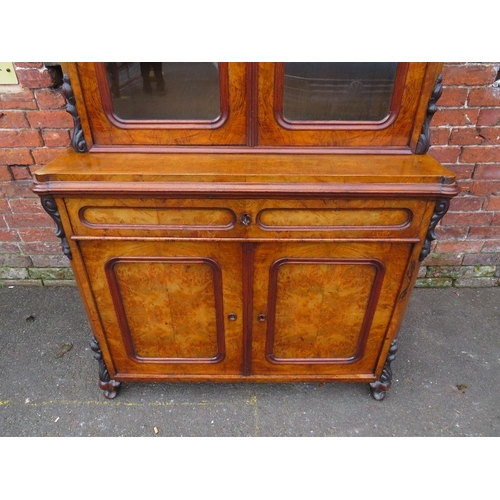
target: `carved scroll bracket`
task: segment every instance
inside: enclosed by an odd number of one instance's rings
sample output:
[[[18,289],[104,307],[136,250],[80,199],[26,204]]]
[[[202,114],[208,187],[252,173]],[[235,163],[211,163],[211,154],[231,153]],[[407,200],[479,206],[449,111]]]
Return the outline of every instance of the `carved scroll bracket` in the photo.
[[[116,397],[121,384],[120,382],[113,380],[110,376],[104,361],[102,355],[98,341],[94,338],[92,338],[90,344],[91,349],[94,353],[94,359],[98,360],[99,378],[99,388],[104,391],[104,397],[108,399],[112,399]]]
[[[394,360],[396,356],[398,349],[398,343],[397,339],[394,339],[391,344],[389,351],[380,379],[370,384],[371,394],[373,398],[379,401],[383,400],[385,397],[387,392],[390,388],[392,383],[392,373],[391,364]]]
[[[442,85],[442,75],[439,75],[437,80],[427,107],[427,113],[418,142],[416,146],[416,154],[423,154],[427,153],[430,147],[430,123],[434,114],[437,110],[437,101],[441,96],[443,88]]]
[[[419,261],[422,262],[427,256],[430,252],[431,246],[432,241],[436,239],[437,235],[435,234],[435,230],[438,223],[446,213],[448,211],[450,204],[450,200],[438,200],[436,203],[434,212],[430,222],[429,228],[427,232],[426,239],[423,246],[419,257]]]
[[[41,201],[42,205],[45,210],[51,217],[55,221],[56,225],[56,230],[55,235],[61,239],[61,244],[63,252],[71,261],[72,257],[72,254],[67,240],[64,233],[59,212],[58,212],[56,203],[54,199],[50,197],[41,197]]]
[[[76,107],[76,103],[72,87],[71,86],[69,77],[65,74],[63,77],[62,91],[67,101],[66,110],[73,118],[74,126],[71,144],[75,151],[80,152],[87,152],[88,150],[84,137],[79,116]]]

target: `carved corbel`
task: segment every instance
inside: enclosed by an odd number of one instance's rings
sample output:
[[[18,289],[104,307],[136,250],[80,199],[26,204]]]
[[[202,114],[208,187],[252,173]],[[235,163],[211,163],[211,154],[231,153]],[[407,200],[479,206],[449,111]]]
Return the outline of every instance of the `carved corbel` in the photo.
[[[104,391],[104,397],[108,399],[114,399],[116,396],[120,387],[121,383],[112,379],[111,378],[108,371],[104,361],[102,355],[98,341],[94,338],[92,338],[90,344],[91,349],[94,353],[94,359],[98,360],[99,380],[99,388]]]
[[[73,149],[77,152],[87,152],[88,150],[83,133],[79,116],[77,111],[75,97],[71,86],[69,77],[65,74],[63,77],[63,81],[62,90],[67,102],[66,111],[73,117],[74,127],[71,142]]]
[[[41,197],[41,201],[42,205],[45,210],[51,217],[55,221],[56,225],[56,230],[55,235],[61,239],[61,244],[63,252],[71,261],[72,257],[72,254],[67,240],[65,236],[59,212],[58,212],[56,203],[54,198],[48,197]]]
[[[437,235],[435,234],[435,230],[438,223],[446,213],[448,211],[450,204],[450,200],[438,200],[436,203],[434,212],[432,216],[426,238],[419,257],[419,261],[422,262],[427,256],[430,252],[431,246],[432,241],[436,239]]]
[[[441,96],[443,88],[442,85],[442,75],[439,75],[437,80],[427,107],[427,113],[416,147],[416,154],[423,154],[427,153],[430,147],[430,123],[433,116],[437,110],[437,101]]]

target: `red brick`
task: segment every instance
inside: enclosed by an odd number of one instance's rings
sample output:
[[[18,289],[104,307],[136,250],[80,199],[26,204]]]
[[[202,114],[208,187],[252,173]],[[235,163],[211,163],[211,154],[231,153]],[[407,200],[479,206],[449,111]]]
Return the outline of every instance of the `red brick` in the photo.
[[[477,254],[473,254],[465,255],[463,265],[475,265],[479,264],[486,265],[495,265],[499,263],[500,255],[495,254],[491,253],[481,253]]]
[[[33,156],[37,165],[44,165],[64,152],[67,151],[67,148],[41,148],[33,150]]]
[[[49,73],[46,69],[24,68],[17,68],[16,72],[19,82],[23,88],[29,88],[33,89],[49,87],[52,85],[52,81],[51,77]]]
[[[59,240],[55,235],[55,224],[50,228],[37,228],[23,229],[19,229],[19,234],[22,241],[27,243],[44,242],[55,242]]]
[[[29,124],[23,111],[10,111],[6,112],[0,112],[0,129],[10,129],[25,128],[29,128]]]
[[[448,127],[431,127],[430,135],[431,145],[447,145],[449,138],[451,129]]]
[[[456,174],[456,179],[471,179],[474,169],[474,164],[460,164],[454,163],[456,164],[446,164],[445,166]]]
[[[490,241],[485,241],[483,247],[482,251],[485,252],[500,253],[500,240],[488,240]]]
[[[0,229],[0,241],[5,242],[16,242],[20,239],[17,231],[8,229]]]
[[[0,182],[3,181],[8,181],[12,180],[12,176],[10,170],[7,166],[0,165]]]
[[[461,128],[459,129],[452,129],[450,137],[449,144],[454,145],[478,145],[482,144],[486,141],[484,137],[481,136],[476,128]]]
[[[55,255],[62,254],[61,243],[59,242],[36,242],[34,243],[21,243],[20,246],[21,250],[27,255],[33,256],[34,255]]]
[[[500,127],[479,127],[479,133],[484,139],[484,145],[496,145],[500,144]]]
[[[487,85],[493,83],[496,77],[497,71],[493,65],[483,64],[465,64],[453,65],[445,64],[442,71],[443,81],[443,85],[464,85],[468,86],[473,85]]]
[[[46,89],[35,91],[35,97],[37,102],[40,109],[59,109],[64,108],[66,104],[66,100],[60,91],[56,90]]]
[[[460,107],[464,105],[466,101],[469,89],[464,87],[454,87],[444,86],[442,94],[437,104],[441,107]]]
[[[459,265],[463,262],[464,252],[459,252],[457,253],[446,253],[442,254],[432,253],[424,260],[425,265]]]
[[[10,182],[2,183],[0,190],[0,196],[3,191],[3,195],[7,198],[21,198],[19,197],[28,198],[39,198],[30,188],[32,184],[32,180],[20,180],[16,182]]]
[[[482,208],[485,198],[481,197],[461,196],[457,196],[451,200],[450,205],[450,211],[474,211],[479,210]]]
[[[43,63],[41,62],[15,62],[14,64],[15,68],[43,68]]]
[[[493,217],[493,212],[448,212],[444,217],[442,221],[442,226],[483,226],[490,225]]]
[[[443,126],[447,125],[454,126],[464,126],[474,124],[476,123],[479,110],[470,108],[456,109],[443,108],[438,110],[434,116],[432,122],[432,126]]]
[[[482,241],[438,241],[435,252],[440,253],[453,253],[457,252],[473,253],[478,252],[481,250],[483,243]]]
[[[473,240],[481,240],[496,239],[500,239],[500,226],[487,226],[485,227],[471,227],[469,232],[468,239]]]
[[[37,105],[34,98],[33,92],[28,90],[23,91],[14,93],[0,93],[0,110],[19,109],[23,109],[30,110],[37,109]]]
[[[42,145],[42,140],[39,131],[31,129],[24,130],[0,130],[0,148],[27,147],[36,147]]]
[[[1,238],[0,241],[0,254],[15,254],[17,255],[21,253],[20,249],[18,244],[14,243],[6,243],[1,241]]]
[[[500,195],[491,195],[490,197],[485,200],[484,209],[487,210],[491,210],[493,211],[500,210]]]
[[[495,164],[478,164],[474,172],[474,179],[489,179],[500,180],[500,163]]]
[[[5,220],[5,216],[0,215],[0,228],[7,228],[7,224]]]
[[[500,225],[500,213],[497,213],[493,215],[492,225],[496,226]]]
[[[474,88],[470,90],[469,94],[469,98],[468,102],[469,106],[477,106],[481,107],[488,106],[500,106],[500,88],[494,87],[489,87],[487,88]]]
[[[16,180],[31,179],[31,173],[28,167],[26,166],[19,166],[15,165],[17,166],[12,166],[10,167],[13,179]]]
[[[462,150],[462,154],[460,155],[461,161],[468,163],[485,162],[500,162],[500,148],[492,146],[464,146]]]
[[[10,209],[13,214],[38,213],[45,213],[43,208],[39,199],[35,198],[18,198],[14,199],[9,200]]]
[[[4,149],[0,148],[0,164],[5,165],[30,165],[34,163],[30,150],[26,148]]]
[[[500,181],[482,180],[472,181],[469,190],[470,193],[479,196],[484,195],[488,196],[496,193],[500,194]]]
[[[500,108],[496,108],[492,109],[481,109],[478,117],[477,124],[480,126],[493,126],[500,125]]]
[[[436,146],[432,146],[429,151],[430,155],[439,161],[443,163],[454,163],[458,161],[459,156],[461,152],[461,148],[457,146],[442,146],[444,147]]]
[[[468,227],[446,226],[439,225],[436,229],[436,234],[438,238],[438,241],[450,240],[454,240],[465,239],[468,233],[469,229]]]
[[[2,198],[1,200],[0,198],[0,214],[12,213],[11,212],[11,210],[7,200]]]
[[[27,116],[28,120],[32,128],[49,128],[53,129],[62,128],[71,128],[73,124],[71,116],[64,110],[47,110],[43,111],[27,111]]]
[[[70,134],[69,130],[59,129],[52,130],[46,129],[42,131],[42,137],[44,142],[47,147],[65,147],[70,145]]]
[[[18,215],[19,214],[10,215],[8,214],[4,217],[10,229],[23,228],[32,228],[53,227],[53,222],[51,218],[45,213],[41,214],[24,214]]]

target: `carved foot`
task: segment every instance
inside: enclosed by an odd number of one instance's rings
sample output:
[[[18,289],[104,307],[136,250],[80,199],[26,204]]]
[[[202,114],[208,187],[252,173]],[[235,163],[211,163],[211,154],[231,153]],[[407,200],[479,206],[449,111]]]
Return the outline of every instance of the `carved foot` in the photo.
[[[111,378],[105,365],[99,345],[96,339],[92,338],[90,345],[91,348],[94,353],[94,359],[98,360],[99,372],[99,388],[104,391],[104,397],[108,399],[113,399],[117,396],[121,383],[112,379]]]
[[[390,347],[386,362],[383,368],[381,376],[379,380],[372,383],[370,383],[370,388],[372,397],[378,401],[382,401],[385,397],[388,390],[390,389],[392,381],[392,374],[391,363],[395,359],[398,347],[397,339],[394,339]]]

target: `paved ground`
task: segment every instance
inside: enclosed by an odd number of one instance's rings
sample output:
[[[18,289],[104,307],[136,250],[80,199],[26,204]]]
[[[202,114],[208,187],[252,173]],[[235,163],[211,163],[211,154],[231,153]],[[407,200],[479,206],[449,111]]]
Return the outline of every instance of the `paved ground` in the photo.
[[[500,436],[500,288],[474,289],[415,289],[401,333],[398,356],[392,365],[394,373],[393,386],[384,402],[373,401],[366,385],[333,383],[325,384],[123,384],[119,397],[112,401],[105,400],[97,386],[97,365],[89,346],[90,330],[75,287],[6,287],[0,290],[0,436],[353,436]]]

